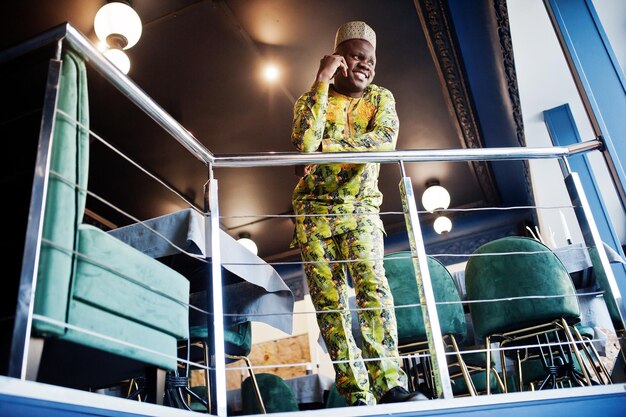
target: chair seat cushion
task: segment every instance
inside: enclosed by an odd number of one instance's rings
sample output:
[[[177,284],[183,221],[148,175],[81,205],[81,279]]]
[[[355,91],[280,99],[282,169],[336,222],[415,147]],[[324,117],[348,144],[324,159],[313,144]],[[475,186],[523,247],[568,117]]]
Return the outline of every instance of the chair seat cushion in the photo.
[[[76,272],[71,296],[79,301],[124,317],[141,324],[169,334],[178,339],[188,339],[188,314],[189,284],[186,278],[166,266],[134,249],[99,229],[89,225],[80,225],[78,235],[78,251],[82,254],[77,257]]]
[[[80,344],[157,366],[167,370],[175,370],[177,366],[177,340],[169,334],[121,316],[76,300],[72,300],[70,305],[68,323],[82,330],[74,330],[71,326],[62,338]]]

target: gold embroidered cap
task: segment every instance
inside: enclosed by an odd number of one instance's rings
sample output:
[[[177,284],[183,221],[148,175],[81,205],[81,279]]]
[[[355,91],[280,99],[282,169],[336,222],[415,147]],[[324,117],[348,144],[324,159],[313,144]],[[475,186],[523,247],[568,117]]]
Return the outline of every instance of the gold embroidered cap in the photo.
[[[337,31],[335,39],[334,49],[336,50],[337,46],[346,40],[355,39],[362,39],[368,41],[376,50],[376,34],[372,28],[364,22],[360,21],[352,21],[343,24]]]

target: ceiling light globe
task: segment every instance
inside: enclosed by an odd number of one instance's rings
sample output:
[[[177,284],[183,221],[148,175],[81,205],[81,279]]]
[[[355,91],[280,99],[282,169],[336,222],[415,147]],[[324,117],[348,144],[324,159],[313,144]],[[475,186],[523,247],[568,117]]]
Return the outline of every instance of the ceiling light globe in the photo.
[[[130,67],[130,61],[128,57],[122,50],[116,49],[109,49],[104,52],[104,56],[112,62],[119,70],[125,74],[128,74]]]
[[[422,196],[422,204],[425,210],[432,212],[438,209],[447,209],[450,204],[450,195],[447,190],[443,187],[438,185],[434,185],[427,188],[424,192]]]
[[[94,29],[98,38],[112,48],[127,49],[135,45],[138,41],[142,32],[142,24],[139,16],[131,6],[120,2],[111,2],[103,6],[97,13],[94,20]]]
[[[258,253],[258,248],[255,242],[252,240],[248,238],[240,238],[236,241],[239,243],[255,255],[259,254]]]
[[[436,233],[441,234],[450,232],[452,228],[452,223],[450,219],[444,216],[439,216],[434,222],[433,226]]]

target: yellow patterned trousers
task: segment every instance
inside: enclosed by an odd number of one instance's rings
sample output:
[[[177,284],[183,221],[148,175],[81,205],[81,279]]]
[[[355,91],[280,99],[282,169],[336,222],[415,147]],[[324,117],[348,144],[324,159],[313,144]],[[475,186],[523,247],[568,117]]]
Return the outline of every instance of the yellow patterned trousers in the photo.
[[[317,315],[318,324],[334,366],[338,391],[351,404],[360,399],[371,405],[390,389],[396,386],[406,387],[406,376],[399,364],[397,344],[397,328],[392,295],[388,285],[382,261],[384,253],[382,230],[368,226],[327,239],[310,241],[300,245],[309,290]],[[351,330],[351,316],[348,303],[349,294],[346,267],[349,271],[355,288],[358,317],[363,343],[362,350],[357,346]]]

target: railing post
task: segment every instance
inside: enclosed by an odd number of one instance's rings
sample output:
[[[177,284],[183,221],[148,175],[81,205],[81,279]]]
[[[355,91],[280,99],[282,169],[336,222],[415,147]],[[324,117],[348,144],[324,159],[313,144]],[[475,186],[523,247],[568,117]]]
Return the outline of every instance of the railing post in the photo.
[[[401,162],[402,176],[400,184],[400,190],[407,229],[413,260],[419,296],[428,342],[429,350],[432,360],[433,371],[435,382],[435,393],[438,398],[451,399],[453,396],[447,364],[447,360],[437,312],[433,288],[428,268],[427,258],[421,231],[411,179],[407,177]]]
[[[210,287],[212,290],[214,346],[215,390],[216,412],[218,416],[227,416],[227,402],[226,391],[224,333],[223,308],[221,264],[218,195],[218,181],[213,177],[211,168],[211,174],[208,183],[208,190],[205,189],[205,199],[208,192],[208,219],[205,219],[205,231],[206,247],[210,249],[212,282]]]
[[[592,262],[594,269],[601,269],[604,271],[596,271],[596,278],[603,272],[606,278],[606,283],[599,282],[605,292],[604,297],[606,303],[614,326],[616,326],[616,331],[623,333],[625,328],[624,323],[624,317],[626,317],[626,309],[623,302],[620,290],[614,275],[607,256],[604,245],[594,219],[592,211],[583,189],[579,176],[576,172],[572,172],[564,179],[579,224],[582,232],[585,243],[588,247],[595,248],[597,252],[597,257],[596,262]],[[596,254],[590,254],[593,260]],[[620,343],[624,346],[623,342]]]
[[[50,61],[42,112],[42,118],[35,167],[35,173],[33,181],[24,249],[13,332],[11,343],[11,349],[8,376],[23,379],[30,378],[35,379],[37,375],[27,375],[29,346],[33,315],[41,243],[45,211],[45,204],[49,178],[50,158],[56,114],[62,62],[57,59]],[[60,46],[56,56],[60,56]]]

